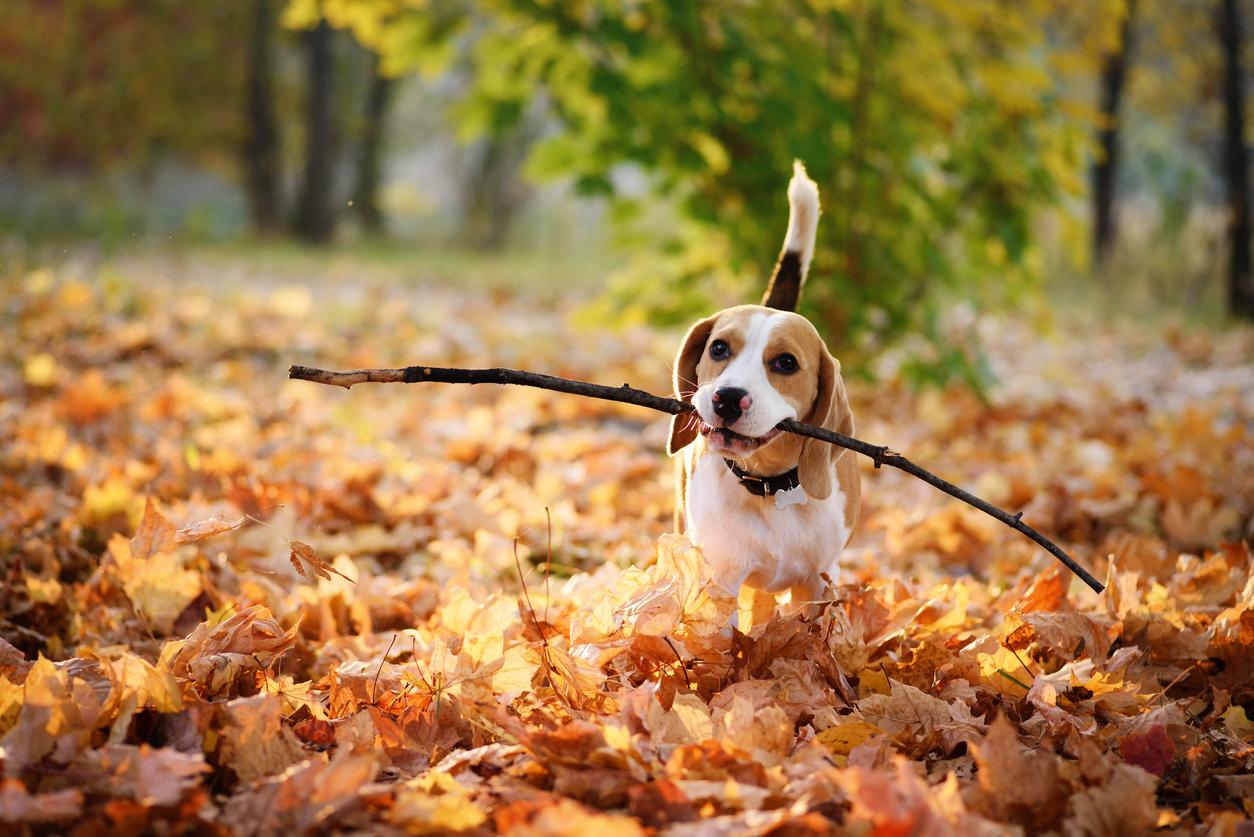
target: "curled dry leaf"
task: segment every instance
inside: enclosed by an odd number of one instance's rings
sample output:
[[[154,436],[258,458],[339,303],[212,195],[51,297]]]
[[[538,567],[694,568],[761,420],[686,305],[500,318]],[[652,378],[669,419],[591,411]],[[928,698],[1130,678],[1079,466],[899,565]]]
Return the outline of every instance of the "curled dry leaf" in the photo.
[[[214,516],[190,523],[177,530],[175,534],[175,539],[179,544],[197,543],[227,532],[234,531],[241,527],[250,518],[245,515],[234,519],[230,519]]]
[[[219,622],[202,622],[183,640],[168,644],[162,658],[168,661],[169,671],[177,678],[193,681],[209,694],[218,694],[234,683],[240,674],[267,668],[271,662],[295,645],[299,624],[285,632],[266,607],[254,605]]]
[[[320,577],[330,580],[333,574],[354,584],[358,583],[337,570],[318,556],[311,546],[299,541],[290,541],[290,563],[301,576],[311,580]]]

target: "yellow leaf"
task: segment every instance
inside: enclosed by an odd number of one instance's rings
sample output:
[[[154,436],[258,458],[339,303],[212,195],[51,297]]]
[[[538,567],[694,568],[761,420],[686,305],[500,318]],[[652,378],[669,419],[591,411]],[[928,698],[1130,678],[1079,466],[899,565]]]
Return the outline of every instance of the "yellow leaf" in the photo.
[[[726,172],[730,166],[730,158],[728,152],[720,142],[711,135],[704,133],[695,133],[690,138],[690,144],[702,158],[713,174],[721,174]]]
[[[15,722],[23,702],[23,689],[21,685],[12,683],[7,677],[0,675],[0,735],[4,734]]]
[[[145,617],[154,631],[168,634],[178,616],[202,591],[200,574],[184,568],[181,560],[172,553],[159,553],[145,560],[133,556],[131,543],[118,533],[109,542],[109,551],[116,563],[118,575],[125,593],[140,614]]]
[[[654,741],[672,744],[693,744],[712,738],[714,734],[714,726],[709,709],[696,695],[689,693],[676,694],[671,710],[667,712],[657,700],[653,700],[648,707],[644,721]]]
[[[57,602],[63,594],[63,587],[56,578],[43,579],[33,576],[29,576],[25,580],[28,595],[33,602],[46,604]]]
[[[167,669],[156,667],[137,655],[129,652],[123,652],[117,657],[112,659],[102,658],[102,663],[107,666],[112,677],[125,693],[130,692],[136,695],[138,708],[152,708],[159,712],[179,712],[183,707],[182,692],[177,681]]]
[[[1247,741],[1254,740],[1254,724],[1248,717],[1244,708],[1234,704],[1229,707],[1222,716],[1224,724],[1231,733]]]
[[[493,672],[491,682],[493,690],[499,693],[521,692],[530,690],[533,676],[539,664],[529,659],[524,646],[515,646],[506,651],[504,656],[500,659],[500,667]]]
[[[47,268],[38,268],[27,274],[23,279],[23,288],[25,293],[33,296],[46,294],[51,290],[55,282],[55,276],[52,271]]]
[[[477,828],[487,821],[487,814],[470,799],[470,791],[443,770],[435,770],[409,782],[397,795],[388,817],[392,823],[404,826],[409,833],[418,834],[459,832]]]
[[[889,681],[886,675],[878,669],[866,668],[858,673],[859,683],[859,697],[866,697],[873,694],[888,695],[890,691]]]
[[[88,305],[94,300],[94,294],[92,286],[86,282],[80,281],[70,281],[61,286],[57,296],[59,304],[67,308],[80,308]]]
[[[28,385],[41,388],[50,388],[55,384],[60,374],[56,361],[50,353],[39,353],[26,359],[24,366],[24,379]]]
[[[410,834],[428,834],[465,831],[476,828],[486,822],[487,814],[467,798],[453,795],[434,796],[416,791],[399,793],[389,813],[389,821],[403,825]]]
[[[315,27],[321,19],[322,15],[319,0],[289,0],[281,18],[281,24],[285,27],[291,29],[309,29]]]
[[[113,516],[127,512],[136,498],[127,480],[121,477],[110,477],[101,484],[87,486],[84,491],[82,505],[83,511],[82,516],[87,523],[96,523],[106,521]]]
[[[877,735],[882,735],[883,731],[872,724],[859,720],[854,720],[838,724],[821,732],[817,736],[817,740],[834,754],[846,756],[857,746]]]

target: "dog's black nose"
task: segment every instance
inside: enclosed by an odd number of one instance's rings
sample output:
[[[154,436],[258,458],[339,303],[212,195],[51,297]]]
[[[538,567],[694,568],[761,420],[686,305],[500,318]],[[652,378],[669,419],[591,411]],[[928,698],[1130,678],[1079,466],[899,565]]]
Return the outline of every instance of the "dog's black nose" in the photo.
[[[712,396],[713,408],[716,415],[723,419],[725,425],[733,424],[750,405],[751,399],[746,390],[738,388],[729,388],[717,389]]]

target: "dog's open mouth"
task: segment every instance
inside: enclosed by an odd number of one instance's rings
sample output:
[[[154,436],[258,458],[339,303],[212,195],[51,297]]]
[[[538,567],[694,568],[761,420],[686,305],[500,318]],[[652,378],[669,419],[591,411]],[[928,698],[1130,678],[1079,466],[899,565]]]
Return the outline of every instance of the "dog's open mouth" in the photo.
[[[725,427],[714,427],[702,421],[700,429],[701,435],[707,438],[716,449],[739,454],[747,454],[755,451],[779,435],[782,431],[777,427],[773,428],[763,435],[758,437],[750,437],[735,432]]]

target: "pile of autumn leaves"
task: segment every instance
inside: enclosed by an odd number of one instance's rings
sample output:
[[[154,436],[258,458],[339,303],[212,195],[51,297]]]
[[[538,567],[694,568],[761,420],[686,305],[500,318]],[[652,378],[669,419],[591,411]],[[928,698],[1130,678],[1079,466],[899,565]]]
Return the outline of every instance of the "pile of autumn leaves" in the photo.
[[[63,352],[7,354],[1,386],[5,510],[0,512],[5,597],[0,633],[0,823],[51,833],[127,833],[176,828],[204,834],[346,833],[705,834],[1124,834],[1230,828],[1254,813],[1254,561],[1239,541],[1184,551],[1111,518],[1149,505],[1098,504],[1105,482],[1077,479],[1044,493],[1058,528],[1082,519],[1093,541],[1079,546],[1110,586],[1100,598],[1042,560],[1007,571],[995,556],[983,565],[990,577],[925,573],[913,581],[852,554],[855,564],[816,616],[778,616],[744,633],[729,628],[736,602],[709,588],[701,554],[679,537],[613,534],[627,560],[581,559],[533,528],[520,547],[482,516],[510,517],[516,483],[552,481],[543,436],[528,447],[474,431],[479,418],[506,424],[519,413],[477,413],[437,456],[466,466],[388,480],[350,448],[328,447],[308,405],[237,397],[262,363],[240,369],[232,351],[208,360],[191,330],[156,326],[178,306],[164,298],[142,316],[106,306],[104,315],[45,303],[88,290],[51,283],[5,326],[24,338],[62,328]],[[645,504],[666,479],[642,487],[641,458],[612,430],[568,431],[604,474],[565,474],[569,506],[553,505],[568,541],[609,504]],[[990,532],[944,506],[902,532],[893,528],[893,498],[876,498],[863,536],[886,556],[902,543],[949,566],[974,549],[1018,555],[1013,533]],[[1181,536],[1249,514],[1246,496],[1216,517],[1214,500]],[[1230,462],[1249,458],[1249,429],[1221,433]],[[287,537],[296,519],[321,522],[311,545]],[[265,309],[225,326],[247,344]],[[211,369],[196,388],[177,381],[197,356]],[[166,376],[148,374],[153,353],[165,357]],[[104,357],[110,370],[93,376],[87,359]],[[571,425],[607,414],[557,415]],[[120,383],[143,366],[132,391]],[[131,460],[111,445],[125,437]]]
[[[892,582],[836,588],[833,601],[816,619],[777,618],[746,635],[726,629],[736,602],[708,590],[700,552],[668,535],[647,569],[602,569],[560,581],[532,578],[526,595],[499,594],[478,602],[452,591],[423,624],[385,636],[348,637],[321,649],[305,640],[301,627],[323,607],[354,606],[351,584],[325,581],[284,627],[263,603],[229,605],[148,659],[124,647],[85,649],[63,662],[27,661],[6,643],[0,662],[0,721],[5,772],[0,817],[27,823],[65,823],[89,816],[114,828],[170,820],[220,833],[267,834],[324,826],[421,832],[526,827],[536,833],[639,832],[641,825],[704,833],[766,833],[785,824],[823,834],[836,824],[870,823],[873,833],[1002,833],[1007,825],[1084,834],[1136,833],[1179,822],[1189,809],[1235,822],[1251,792],[1254,728],[1246,714],[1254,672],[1254,588],[1249,551],[1236,547],[1184,565],[1167,583],[1142,586],[1112,570],[1111,591],[1095,610],[1077,611],[1067,597],[1069,578],[1055,571],[992,598],[980,582],[955,582],[924,591]],[[124,587],[136,565],[183,559],[199,542],[228,535],[239,522],[213,520],[178,531],[150,504],[134,538],[113,537],[97,585]]]

